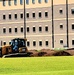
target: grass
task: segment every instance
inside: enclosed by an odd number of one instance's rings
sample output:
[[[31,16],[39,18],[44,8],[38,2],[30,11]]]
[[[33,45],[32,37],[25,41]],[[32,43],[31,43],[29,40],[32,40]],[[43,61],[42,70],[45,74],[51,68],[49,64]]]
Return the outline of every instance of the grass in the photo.
[[[20,58],[1,58],[0,61],[0,75],[73,75],[74,73],[74,56],[65,56],[67,57],[64,56],[62,57],[34,57]]]

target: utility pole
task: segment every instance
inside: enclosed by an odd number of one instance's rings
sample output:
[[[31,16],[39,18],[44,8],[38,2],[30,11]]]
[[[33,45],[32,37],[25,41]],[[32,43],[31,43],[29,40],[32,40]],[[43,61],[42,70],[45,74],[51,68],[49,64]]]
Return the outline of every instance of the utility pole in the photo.
[[[25,0],[24,1],[24,28],[23,26],[24,30],[24,38],[26,38],[26,19],[25,12],[26,14],[25,4]]]

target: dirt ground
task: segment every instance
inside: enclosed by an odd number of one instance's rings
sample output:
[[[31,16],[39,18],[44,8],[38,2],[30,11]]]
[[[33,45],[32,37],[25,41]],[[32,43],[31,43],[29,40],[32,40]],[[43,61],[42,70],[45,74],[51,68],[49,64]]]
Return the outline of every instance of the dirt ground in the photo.
[[[38,57],[45,56],[73,56],[74,54],[74,49],[72,48],[73,49],[61,50],[57,50],[45,49],[39,50],[41,51],[35,50],[29,50],[29,56],[32,57],[36,57],[40,56]]]

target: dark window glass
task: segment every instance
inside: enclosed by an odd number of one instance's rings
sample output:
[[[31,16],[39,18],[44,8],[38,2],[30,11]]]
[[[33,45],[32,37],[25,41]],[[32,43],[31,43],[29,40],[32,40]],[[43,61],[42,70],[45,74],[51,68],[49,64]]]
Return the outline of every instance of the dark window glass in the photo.
[[[36,46],[36,41],[33,41],[33,46]]]
[[[29,4],[29,0],[26,0],[26,4]]]
[[[48,31],[48,26],[46,26],[45,29],[45,31]]]
[[[72,45],[74,45],[74,40],[72,40]]]
[[[11,0],[8,0],[8,5],[11,6]]]
[[[3,6],[5,6],[5,0],[3,0]]]
[[[17,28],[15,28],[15,32],[17,33]]]
[[[46,46],[48,46],[48,41],[44,42],[46,43]]]
[[[48,0],[45,0],[45,3],[48,3]]]
[[[22,19],[23,18],[23,14],[20,14],[20,18]]]
[[[29,27],[27,27],[27,32],[29,32]]]
[[[32,4],[35,4],[35,0],[32,0]]]
[[[17,14],[15,14],[15,19],[17,19]]]
[[[29,18],[29,13],[26,14],[27,18]]]
[[[63,40],[60,40],[60,44],[63,44]]]
[[[14,0],[14,5],[17,5],[17,0]]]
[[[48,12],[45,12],[45,17],[48,17]]]
[[[9,33],[13,32],[12,31],[11,27],[10,29],[9,27]]]
[[[3,19],[6,19],[6,15],[3,15]]]
[[[34,28],[33,26],[33,32],[37,31],[36,30],[35,26]]]
[[[32,13],[33,17],[34,19],[35,17],[35,13]]]
[[[71,9],[71,13],[74,14],[74,9]]]
[[[6,45],[6,42],[3,42],[4,45]]]
[[[20,4],[22,5],[23,4],[23,0],[20,0]]]
[[[42,16],[40,11],[39,14],[39,18],[43,17]]]
[[[21,29],[21,32],[23,32],[23,26]]]
[[[39,27],[39,31],[41,32],[42,31],[42,27]]]
[[[41,3],[41,0],[38,0],[38,3]]]
[[[63,25],[60,25],[60,28],[63,29]]]
[[[27,42],[27,46],[30,46],[30,42],[28,40]]]
[[[42,46],[42,41],[39,41],[39,46]]]
[[[59,13],[62,14],[63,12],[63,10],[59,10]]]
[[[11,14],[9,14],[9,19],[11,19]]]
[[[6,33],[6,28],[3,28],[3,33]]]
[[[74,31],[74,24],[72,24],[72,28]]]

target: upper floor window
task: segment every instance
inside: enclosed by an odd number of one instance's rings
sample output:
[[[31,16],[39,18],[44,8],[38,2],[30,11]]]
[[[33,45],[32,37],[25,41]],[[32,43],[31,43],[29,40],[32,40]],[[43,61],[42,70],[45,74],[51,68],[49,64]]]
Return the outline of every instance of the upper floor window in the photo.
[[[23,4],[23,0],[20,0],[20,4],[22,5]]]
[[[74,24],[72,24],[72,28],[74,31]]]
[[[71,9],[71,13],[74,14],[74,9]]]
[[[42,41],[39,41],[39,46],[42,46]]]
[[[48,17],[48,12],[45,12],[45,17]]]
[[[36,46],[36,41],[33,41],[33,46]]]
[[[15,28],[15,33],[17,33],[17,28]]]
[[[35,4],[35,0],[32,0],[32,3]]]
[[[17,0],[14,0],[14,5],[17,5]]]
[[[3,33],[6,33],[6,28],[3,28]]]
[[[48,0],[45,0],[45,3],[48,3]]]
[[[42,16],[41,12],[39,12],[39,18],[43,17]]]
[[[30,31],[28,26],[27,28],[27,32],[29,32]]]
[[[27,18],[29,18],[29,13],[26,13]]]
[[[9,19],[11,19],[11,14],[9,14]]]
[[[23,28],[22,26],[20,31],[23,33]]]
[[[42,27],[40,25],[39,30],[39,32],[42,32]]]
[[[63,14],[63,10],[61,8],[59,11],[60,14]]]
[[[10,29],[9,27],[9,33],[13,32],[12,31],[11,27]]]
[[[36,30],[35,26],[34,28],[33,26],[33,32],[37,31]]]
[[[5,0],[3,0],[3,6],[5,6]]]
[[[48,46],[48,41],[45,41],[45,45]]]
[[[60,25],[60,29],[63,29],[63,25]]]
[[[48,30],[48,26],[46,26],[45,29],[46,33]]]
[[[29,0],[26,0],[26,4],[29,4]]]
[[[9,0],[8,3],[9,6],[11,6],[11,0]]]
[[[33,18],[35,18],[35,13],[32,13]]]
[[[60,44],[63,44],[63,40],[60,40]]]
[[[3,19],[5,20],[6,19],[6,15],[3,15]]]
[[[17,19],[17,14],[13,15],[15,16],[15,19]]]
[[[23,17],[23,13],[21,13],[20,16],[21,20]]]
[[[38,3],[41,3],[41,0],[38,0]]]
[[[72,40],[72,45],[74,45],[74,40]]]

